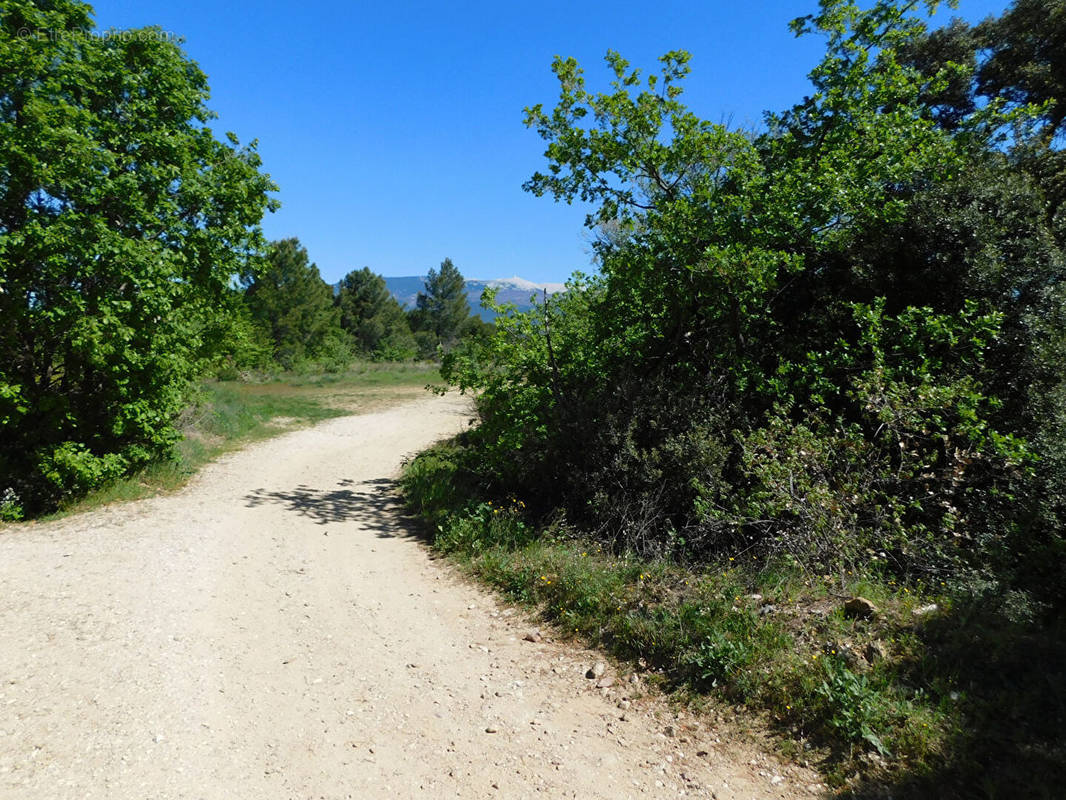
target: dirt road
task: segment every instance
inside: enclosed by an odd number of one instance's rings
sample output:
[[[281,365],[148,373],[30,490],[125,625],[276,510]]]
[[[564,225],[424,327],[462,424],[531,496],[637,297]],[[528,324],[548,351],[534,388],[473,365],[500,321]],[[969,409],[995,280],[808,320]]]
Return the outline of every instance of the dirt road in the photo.
[[[583,673],[597,657],[554,643],[522,641],[530,624],[435,561],[398,514],[390,485],[402,458],[466,424],[466,405],[453,397],[426,398],[363,416],[341,418],[254,446],[209,465],[184,491],[44,524],[8,527],[0,536],[0,799],[236,798],[577,797],[808,797],[813,776],[721,741],[712,725],[675,718],[650,701],[619,709],[636,687],[620,679],[614,688],[596,689]]]

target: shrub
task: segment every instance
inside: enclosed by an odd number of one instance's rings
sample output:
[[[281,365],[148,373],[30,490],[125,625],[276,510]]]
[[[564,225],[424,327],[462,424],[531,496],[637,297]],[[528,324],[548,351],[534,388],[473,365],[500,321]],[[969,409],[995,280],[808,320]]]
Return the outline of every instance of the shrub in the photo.
[[[7,1],[0,25],[0,259],[0,494],[17,497],[4,513],[36,514],[55,507],[62,499],[167,452],[177,437],[172,422],[182,406],[182,392],[210,356],[207,332],[223,306],[233,275],[261,246],[258,224],[274,189],[254,149],[216,140],[209,126],[207,78],[174,43],[150,28],[141,36],[107,37],[83,35],[92,28],[91,7],[75,0],[44,3]],[[24,37],[23,30],[52,31],[53,37]]]
[[[883,702],[878,694],[872,690],[866,677],[852,672],[837,660],[829,657],[822,659],[825,677],[816,691],[827,707],[826,718],[828,726],[839,734],[843,739],[854,743],[867,742],[884,755],[890,755],[874,728],[881,722],[885,712]]]

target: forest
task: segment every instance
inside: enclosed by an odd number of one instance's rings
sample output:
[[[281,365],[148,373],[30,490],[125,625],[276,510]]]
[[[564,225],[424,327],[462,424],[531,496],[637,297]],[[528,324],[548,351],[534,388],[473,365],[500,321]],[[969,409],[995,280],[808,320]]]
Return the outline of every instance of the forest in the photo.
[[[459,270],[445,258],[411,311],[402,308],[368,267],[329,287],[297,238],[266,242],[260,222],[278,201],[255,144],[214,135],[205,74],[167,37],[25,39],[20,28],[78,31],[91,27],[91,7],[75,0],[10,1],[0,22],[0,520],[31,518],[170,455],[180,435],[175,423],[201,381],[273,370],[339,370],[356,360],[440,359],[444,383],[474,397],[476,426],[410,462],[402,482],[410,505],[428,521],[437,545],[559,626],[658,671],[665,686],[759,709],[793,741],[810,741],[840,787],[969,793],[984,779],[991,796],[1047,796],[1064,771],[1063,589],[1066,571],[1066,1],[1015,0],[999,18],[929,27],[936,0],[823,0],[791,30],[826,42],[808,94],[750,131],[710,122],[683,103],[691,54],[676,49],[648,71],[609,51],[602,89],[573,58],[556,57],[557,100],[525,109],[525,124],[545,142],[544,164],[523,186],[534,196],[588,204],[595,266],[525,312],[499,305],[494,326],[471,316]],[[841,606],[821,622],[806,624],[801,611],[827,599]]]

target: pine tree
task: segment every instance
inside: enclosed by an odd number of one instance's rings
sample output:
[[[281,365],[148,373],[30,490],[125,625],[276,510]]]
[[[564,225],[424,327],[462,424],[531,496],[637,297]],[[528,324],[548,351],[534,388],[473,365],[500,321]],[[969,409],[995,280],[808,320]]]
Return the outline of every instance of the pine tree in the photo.
[[[307,251],[295,237],[273,243],[265,263],[254,273],[242,277],[246,288],[245,297],[254,320],[267,331],[273,343],[275,357],[280,364],[290,369],[298,360],[320,356],[339,332],[339,311],[334,307],[331,288],[323,281],[315,264],[310,263]]]
[[[426,280],[426,292],[417,294],[416,309],[412,316],[412,327],[432,334],[438,344],[446,350],[452,346],[458,338],[461,326],[470,314],[470,308],[465,292],[465,279],[448,257],[441,263],[439,271],[431,269]]]
[[[365,267],[349,273],[342,279],[336,301],[340,314],[340,325],[353,339],[357,348],[365,356],[380,360],[401,360],[413,357],[417,349],[403,309],[388,290],[384,278]]]

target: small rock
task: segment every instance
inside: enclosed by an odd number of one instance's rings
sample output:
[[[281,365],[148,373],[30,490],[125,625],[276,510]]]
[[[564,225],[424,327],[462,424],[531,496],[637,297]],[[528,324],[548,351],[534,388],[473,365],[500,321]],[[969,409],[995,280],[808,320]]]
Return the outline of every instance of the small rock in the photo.
[[[674,726],[666,726],[664,729],[664,734],[668,737],[673,738],[676,733]]]
[[[916,617],[924,616],[935,612],[939,610],[939,606],[935,603],[934,603],[915,608],[911,613]]]
[[[490,734],[494,734],[498,732],[498,729],[494,726],[489,725],[491,726],[489,726],[485,728],[485,732]]]
[[[850,618],[865,619],[872,619],[878,614],[878,607],[871,601],[862,597],[853,597],[846,602],[844,608],[845,616]]]
[[[771,785],[777,786],[784,782],[784,777],[779,775],[774,775],[770,780]]]
[[[632,706],[629,700],[624,699],[619,701],[617,705],[618,708],[624,711],[629,709]]]
[[[586,678],[591,679],[599,679],[606,673],[606,665],[602,662],[598,662],[586,672]]]
[[[843,661],[848,668],[854,671],[862,671],[868,668],[868,663],[859,656],[855,649],[845,642],[839,643],[831,643],[826,645],[826,653],[838,655]]]
[[[525,634],[523,638],[525,642],[526,641],[536,643],[541,642],[543,637],[539,630],[534,630]]]
[[[776,611],[776,605],[769,603],[763,605],[759,608],[758,612],[760,616],[765,616],[771,614]]]
[[[864,656],[867,662],[871,664],[875,664],[887,658],[887,651],[883,643],[879,641],[869,642],[864,651]]]
[[[615,681],[613,677],[609,676],[605,676],[599,680],[596,684],[596,688],[608,688],[614,685]]]

